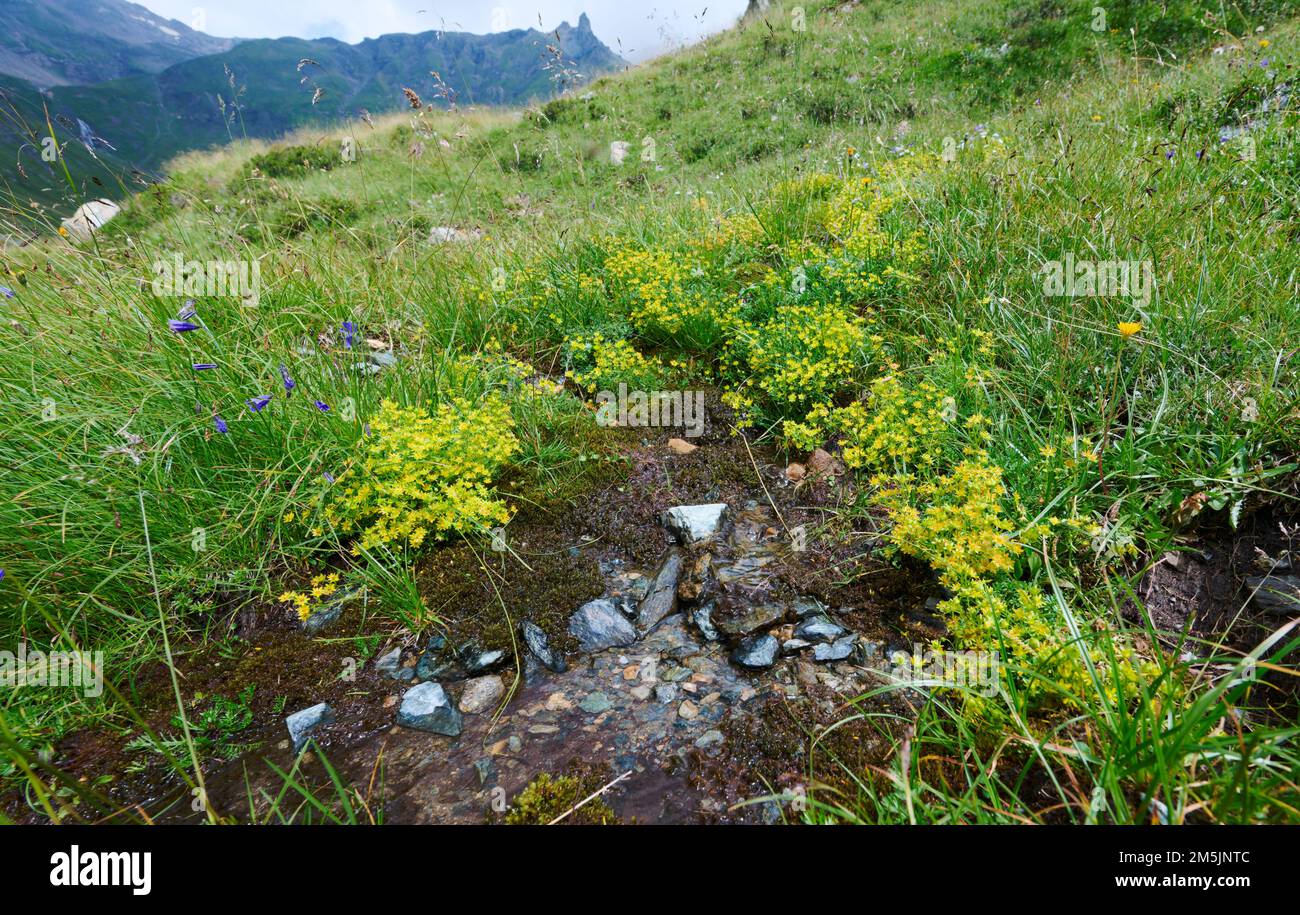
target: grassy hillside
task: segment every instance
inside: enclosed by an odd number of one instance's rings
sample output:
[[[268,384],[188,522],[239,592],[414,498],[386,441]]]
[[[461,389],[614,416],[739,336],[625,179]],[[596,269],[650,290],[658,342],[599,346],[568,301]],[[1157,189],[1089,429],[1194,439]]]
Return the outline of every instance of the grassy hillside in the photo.
[[[867,763],[839,751],[810,752],[810,822],[1247,822],[1297,819],[1294,614],[1259,614],[1240,578],[1290,554],[1296,514],[1297,368],[1294,111],[1289,85],[1298,56],[1293,4],[1110,3],[1099,21],[1091,3],[934,0],[903,3],[804,3],[806,23],[781,6],[707,42],[520,113],[424,107],[374,124],[184,157],[88,247],[53,243],[8,255],[0,339],[0,642],[103,648],[114,686],[98,701],[5,694],[0,736],[29,804],[56,818],[77,815],[57,784],[63,737],[89,725],[126,741],[158,726],[132,685],[164,655],[255,650],[229,632],[231,615],[318,607],[319,574],[376,596],[359,637],[469,626],[436,573],[514,515],[533,529],[595,498],[637,497],[625,439],[592,422],[592,395],[624,383],[643,390],[709,389],[723,402],[721,440],[740,434],[759,457],[727,472],[749,474],[829,448],[848,474],[812,516],[813,540],[840,557],[836,588],[864,587],[868,554],[931,582],[941,642],[953,649],[1001,653],[997,695],[934,689],[910,716],[873,712],[885,686],[856,709],[887,747]],[[152,289],[156,263],[184,260],[257,263],[261,283],[255,307],[232,296]],[[1132,289],[1062,295],[1051,271],[1065,261],[1133,264]],[[1192,561],[1217,567],[1210,605],[1170,572]],[[199,777],[193,744],[175,753],[182,777]]]

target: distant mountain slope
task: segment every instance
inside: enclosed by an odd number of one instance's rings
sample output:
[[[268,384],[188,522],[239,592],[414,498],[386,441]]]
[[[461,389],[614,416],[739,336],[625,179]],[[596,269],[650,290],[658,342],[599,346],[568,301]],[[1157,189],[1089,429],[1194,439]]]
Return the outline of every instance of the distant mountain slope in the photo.
[[[236,41],[205,35],[178,21],[165,19],[138,5],[120,0],[0,0],[0,72],[45,87],[60,85],[97,83],[137,73],[156,73],[182,61],[231,49]]]
[[[624,66],[624,61],[598,40],[585,13],[575,27],[564,23],[556,31],[518,30],[487,35],[436,31],[387,35],[352,45],[332,39],[281,38],[244,41],[223,52],[183,61],[156,73],[136,73],[91,85],[56,85],[42,93],[29,82],[13,78],[0,79],[7,92],[0,101],[0,155],[16,162],[19,147],[29,144],[21,160],[30,164],[48,109],[60,142],[71,139],[68,150],[77,146],[78,119],[114,146],[116,153],[99,152],[110,161],[151,170],[182,151],[215,145],[240,137],[275,138],[294,128],[356,117],[362,108],[376,115],[406,106],[402,90],[409,86],[427,102],[440,103],[431,74],[436,72],[461,104],[517,104],[550,97],[561,87]],[[552,44],[562,51],[562,66],[553,66]],[[18,187],[29,180],[20,174],[10,179]],[[33,190],[33,198],[51,200]]]

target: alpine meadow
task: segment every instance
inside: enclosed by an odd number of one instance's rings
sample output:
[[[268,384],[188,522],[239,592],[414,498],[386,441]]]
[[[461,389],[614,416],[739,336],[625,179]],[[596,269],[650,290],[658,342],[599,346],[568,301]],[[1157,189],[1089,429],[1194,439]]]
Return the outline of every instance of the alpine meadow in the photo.
[[[1286,0],[751,0],[726,27],[633,64],[613,52],[596,2],[577,27],[365,39],[215,39],[198,29],[120,72],[80,76],[23,50],[0,98],[5,161],[0,319],[0,820],[17,824],[457,824],[1270,825],[1300,823],[1300,458],[1300,5]]]

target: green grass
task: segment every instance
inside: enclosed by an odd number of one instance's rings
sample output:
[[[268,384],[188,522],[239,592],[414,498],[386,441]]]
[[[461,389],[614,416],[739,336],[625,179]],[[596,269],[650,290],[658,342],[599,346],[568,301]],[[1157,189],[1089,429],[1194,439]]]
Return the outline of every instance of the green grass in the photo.
[[[1241,652],[1128,623],[1119,611],[1149,566],[1199,524],[1231,525],[1263,505],[1294,518],[1297,422],[1294,207],[1298,192],[1293,110],[1260,112],[1299,59],[1293,4],[1255,2],[1207,18],[1200,4],[1112,3],[1104,31],[1092,28],[1091,2],[808,3],[808,31],[792,31],[785,10],[536,109],[412,114],[329,134],[301,133],[279,152],[254,143],[176,161],[166,184],[141,196],[89,247],[50,243],[9,258],[0,365],[0,641],[102,647],[118,680],[160,655],[163,624],[178,637],[205,631],[205,606],[275,601],[286,582],[348,558],[349,541],[319,522],[330,488],[384,399],[424,408],[497,390],[510,398],[521,449],[497,490],[517,505],[579,494],[603,443],[575,392],[537,397],[512,384],[506,355],[557,378],[578,334],[624,340],[675,384],[713,383],[741,399],[754,439],[789,448],[789,422],[856,402],[884,376],[951,398],[955,417],[924,464],[904,446],[858,473],[860,501],[842,507],[837,524],[859,523],[901,472],[935,485],[973,453],[1001,471],[1003,511],[1022,541],[1008,568],[973,576],[1000,590],[1032,589],[1067,680],[1014,656],[1000,697],[980,705],[939,692],[902,741],[898,722],[879,722],[897,745],[894,769],[856,773],[858,793],[811,797],[806,818],[874,822],[1145,822],[1297,820],[1293,631],[1256,649],[1269,675],[1240,683]],[[185,298],[151,294],[152,264],[179,251],[189,260],[258,260],[264,289],[256,309],[225,298],[196,296],[202,329],[179,336],[166,329]],[[1040,266],[1065,258],[1150,261],[1157,281],[1150,301],[1045,296]],[[120,722],[128,712],[114,700],[45,704],[20,692],[4,698],[5,743],[35,751],[87,722]],[[383,599],[392,626],[428,625],[405,549],[356,571]],[[868,253],[849,247],[830,214],[844,188],[869,176],[862,200],[886,199]],[[682,274],[666,316],[616,269],[625,251],[656,254]],[[371,338],[396,351],[397,363],[372,374],[353,369]],[[779,334],[806,305],[823,348]],[[474,246],[426,241],[435,225],[484,231]],[[1252,122],[1253,160],[1218,135]],[[788,359],[831,367],[827,378],[780,374]],[[959,647],[1013,646],[1012,620],[1001,620],[994,640]],[[326,158],[348,134],[359,141],[355,162]],[[1029,526],[1054,515],[1076,525],[1042,534]],[[613,140],[632,144],[622,167],[608,161]],[[271,405],[253,414],[243,401],[271,392]],[[358,325],[352,351],[342,347],[342,323]],[[817,444],[842,438],[830,425],[817,427]],[[285,397],[279,364],[298,382]]]

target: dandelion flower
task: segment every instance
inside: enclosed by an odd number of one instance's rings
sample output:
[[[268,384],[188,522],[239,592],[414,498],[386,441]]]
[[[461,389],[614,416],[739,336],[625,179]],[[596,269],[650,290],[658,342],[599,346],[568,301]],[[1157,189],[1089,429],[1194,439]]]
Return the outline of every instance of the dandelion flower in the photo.
[[[1135,335],[1142,330],[1142,324],[1139,322],[1120,322],[1117,327],[1122,336],[1127,338]]]

